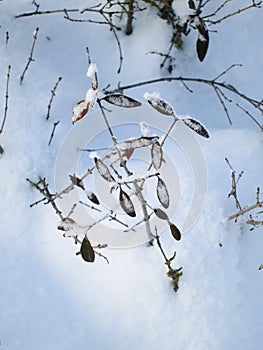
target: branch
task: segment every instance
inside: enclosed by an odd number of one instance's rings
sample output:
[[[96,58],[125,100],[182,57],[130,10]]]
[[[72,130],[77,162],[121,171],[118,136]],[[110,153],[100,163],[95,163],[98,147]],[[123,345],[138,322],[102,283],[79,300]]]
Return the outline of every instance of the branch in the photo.
[[[199,83],[206,85],[213,88],[217,93],[219,92],[223,97],[229,101],[227,102],[232,102],[232,100],[226,97],[223,91],[224,90],[233,94],[245,101],[255,109],[261,113],[263,113],[263,101],[254,99],[239,91],[233,86],[225,82],[222,82],[215,79],[195,78],[178,76],[176,77],[166,77],[149,80],[139,82],[127,85],[123,85],[123,86],[119,84],[117,88],[113,90],[104,90],[104,94],[110,94],[116,92],[122,92],[126,90],[148,85],[164,82],[170,82],[177,81],[181,82],[185,84],[186,82]],[[222,75],[226,73],[231,68],[232,68],[238,65],[233,65],[227,69],[217,77],[222,77]],[[260,128],[263,132],[263,127],[256,121],[254,117],[252,118]],[[216,94],[221,105],[223,101],[219,94]],[[229,121],[229,115],[224,106],[224,109]]]
[[[11,67],[9,64],[8,68],[6,84],[5,102],[5,107],[3,119],[2,124],[0,130],[0,136],[2,133],[6,122],[8,107],[9,90],[9,86],[10,76]]]
[[[58,13],[65,13],[65,10],[66,9],[58,9],[56,10],[38,11],[23,13],[15,16],[15,18],[30,17],[30,16],[39,15],[55,14]],[[78,9],[67,9],[66,11],[69,12],[80,12],[80,10]]]
[[[262,1],[260,1],[256,3],[253,1],[252,0],[252,4],[243,8],[239,9],[238,10],[228,14],[221,18],[217,20],[213,21],[212,21],[208,19],[205,21],[212,24],[216,24],[220,23],[225,20],[231,17],[241,13],[248,10],[252,8],[261,8]],[[215,13],[207,16],[205,17],[208,18],[214,16]],[[225,4],[227,2],[226,0]]]
[[[233,196],[235,200],[236,204],[236,207],[241,210],[242,210],[242,208],[237,197],[237,184],[242,176],[244,172],[245,171],[241,171],[240,175],[239,173],[237,180],[235,174],[236,174],[235,170],[234,170],[229,161],[226,157],[225,160],[230,168],[231,169],[232,187],[231,191],[228,195],[228,199],[231,196]]]
[[[253,205],[252,205],[240,210],[236,213],[232,215],[231,215],[226,219],[229,221],[238,217],[241,215],[242,215],[256,208],[260,208],[263,207],[263,201],[257,203]]]
[[[57,126],[60,122],[61,121],[58,121],[54,123],[50,138],[48,144],[48,146],[50,146],[53,138],[54,136],[55,131]]]
[[[34,61],[33,57],[34,47],[35,49],[35,44],[37,39],[37,35],[39,30],[39,28],[37,27],[34,33],[33,40],[33,42],[30,54],[28,60],[28,61],[22,74],[20,77],[20,83],[21,85],[24,79],[25,74],[29,67],[31,62]]]
[[[64,218],[61,211],[58,208],[55,202],[52,200],[53,196],[50,192],[48,188],[48,185],[45,178],[40,178],[38,182],[36,183],[31,180],[28,178],[25,180],[28,181],[31,185],[33,187],[37,189],[44,197],[43,199],[38,201],[33,204],[31,204],[31,207],[45,200],[46,200],[46,204],[50,202],[55,211],[58,216],[62,219]]]
[[[47,110],[48,109],[47,113],[46,120],[48,120],[50,116],[50,111],[52,102],[55,95],[56,90],[59,84],[62,79],[62,77],[59,77],[54,87],[51,91],[51,96],[48,106]]]

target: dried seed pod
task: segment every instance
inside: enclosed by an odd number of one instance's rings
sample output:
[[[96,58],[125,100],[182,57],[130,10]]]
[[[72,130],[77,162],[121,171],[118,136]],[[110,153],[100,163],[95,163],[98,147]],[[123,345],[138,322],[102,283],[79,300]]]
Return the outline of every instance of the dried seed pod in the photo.
[[[181,234],[179,230],[174,224],[170,223],[169,224],[171,233],[174,238],[179,241],[181,238]]]
[[[122,208],[126,214],[132,217],[135,217],[136,215],[135,211],[134,206],[128,194],[122,190],[121,186],[120,189],[119,198],[120,204]]]
[[[80,253],[83,259],[88,262],[94,262],[95,258],[95,253],[93,248],[90,243],[90,242],[86,236],[85,236],[82,242],[80,250]]]
[[[72,122],[73,124],[83,118],[87,113],[89,109],[89,102],[85,100],[81,100],[74,106],[73,111],[72,118]]]
[[[200,135],[206,138],[208,138],[210,137],[208,132],[204,126],[198,121],[192,118],[183,118],[182,121],[190,128]]]
[[[154,213],[155,213],[157,217],[163,220],[169,220],[168,215],[162,210],[158,208],[159,209],[154,209]]]
[[[69,175],[69,177],[73,184],[83,189],[84,191],[85,189],[84,184],[82,180],[76,176],[74,175]]]
[[[100,204],[100,203],[97,197],[93,192],[89,191],[86,190],[85,192],[87,196],[88,199],[92,202],[98,205]]]
[[[165,183],[159,176],[158,178],[156,192],[157,190],[157,196],[159,201],[166,210],[169,206],[170,201],[169,200],[169,194]]]
[[[119,107],[128,108],[132,108],[141,106],[141,102],[138,101],[132,98],[125,95],[119,94],[110,94],[112,95],[107,95],[101,99],[106,101],[109,103]]]
[[[174,111],[172,107],[169,103],[164,100],[159,98],[159,96],[155,93],[151,94],[149,93],[145,93],[144,96],[148,103],[156,110],[160,113],[168,116],[172,116],[174,115]]]
[[[155,169],[158,170],[161,166],[163,158],[163,151],[161,145],[160,146],[159,142],[155,142],[152,146],[151,153],[152,162]]]
[[[101,160],[95,157],[94,159],[96,167],[98,172],[101,176],[101,177],[105,179],[106,181],[111,182],[115,181],[108,168]]]

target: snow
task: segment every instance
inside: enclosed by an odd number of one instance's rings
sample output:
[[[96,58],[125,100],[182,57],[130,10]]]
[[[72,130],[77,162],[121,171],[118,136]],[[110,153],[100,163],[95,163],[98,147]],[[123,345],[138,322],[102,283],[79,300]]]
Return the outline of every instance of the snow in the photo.
[[[95,106],[97,101],[98,91],[99,90],[95,90],[91,88],[87,91],[85,99],[88,104],[89,102],[94,109]]]
[[[180,24],[183,25],[188,20],[189,16],[195,12],[194,10],[190,9],[188,4],[188,0],[173,0],[172,5],[173,8],[176,15],[177,16],[179,17]]]
[[[92,63],[90,63],[90,65],[88,67],[87,73],[87,77],[91,78],[92,81],[97,73],[98,75],[98,70],[96,64]]]
[[[66,21],[61,14],[14,19],[15,14],[36,10],[30,1],[0,1],[0,74],[0,106],[3,114],[5,103],[5,88],[7,69],[11,64],[8,113],[5,127],[0,139],[4,152],[0,157],[1,232],[0,237],[1,254],[0,275],[1,290],[0,343],[3,349],[27,350],[89,348],[96,350],[111,349],[164,349],[173,347],[179,350],[261,349],[263,340],[262,305],[263,271],[258,269],[263,260],[262,247],[263,241],[262,226],[251,232],[242,217],[237,223],[224,220],[236,211],[234,199],[226,197],[231,190],[230,170],[225,161],[226,156],[237,173],[245,171],[238,185],[238,194],[242,207],[254,203],[258,186],[262,187],[262,134],[250,118],[234,107],[230,107],[233,126],[229,126],[223,110],[214,93],[203,86],[195,85],[192,95],[183,85],[172,83],[161,83],[153,87],[182,115],[186,113],[201,121],[209,131],[210,139],[204,139],[192,132],[200,144],[206,160],[208,177],[208,187],[205,204],[198,220],[190,231],[183,232],[180,242],[175,241],[167,230],[160,237],[170,258],[176,249],[175,267],[184,267],[178,292],[174,294],[162,256],[158,248],[140,245],[131,249],[107,249],[100,251],[108,257],[110,264],[97,256],[94,264],[87,263],[74,254],[80,249],[71,238],[65,238],[57,228],[60,223],[51,206],[40,204],[30,208],[30,204],[40,199],[40,194],[29,186],[26,177],[38,182],[39,176],[45,176],[54,191],[54,170],[58,153],[64,139],[79,125],[88,136],[96,123],[102,129],[106,126],[93,117],[91,112],[73,126],[71,120],[73,108],[85,93],[88,87],[86,75],[87,65],[86,48],[87,44],[93,60],[99,68],[100,89],[109,83],[113,86],[166,76],[168,72],[159,70],[160,56],[144,54],[151,50],[164,51],[169,47],[170,39],[167,24],[155,15],[154,11],[136,15],[134,34],[128,37],[119,32],[124,58],[122,72],[117,76],[118,58],[114,37],[106,26]],[[184,49],[176,51],[175,76],[214,77],[234,63],[244,63],[243,67],[232,70],[222,78],[249,95],[260,99],[262,94],[263,55],[262,40],[262,8],[246,12],[221,23],[217,33],[211,33],[209,52],[203,63],[198,62],[195,51],[196,32],[184,39]],[[174,197],[180,189],[179,209],[171,220],[180,230],[193,189],[192,178],[186,175],[180,148],[172,143],[173,151],[171,157],[177,165],[181,186],[178,190],[174,172],[170,173],[170,180],[175,184],[171,191],[166,181],[172,206]],[[40,1],[40,10],[62,8],[84,8],[83,0]],[[19,79],[28,59],[32,43],[32,34],[36,27],[40,27],[31,64],[21,86]],[[50,88],[57,81],[58,75],[63,77],[53,101],[49,121],[45,119],[50,96]],[[142,86],[126,91],[130,96],[142,102],[144,93],[152,87]],[[114,125],[126,122],[131,124],[141,111],[137,108],[123,115]],[[166,118],[153,110],[153,117],[166,129],[172,118]],[[85,154],[85,170],[95,163],[89,157],[99,157],[94,153]],[[139,117],[147,123],[150,137],[162,127],[153,130],[143,112]],[[48,143],[54,122],[60,120],[50,147]],[[230,12],[236,9],[236,2],[230,2],[225,10]],[[122,233],[122,238],[128,240],[136,232]],[[71,146],[77,155],[78,140]],[[8,30],[10,38],[5,46],[5,34]],[[86,1],[86,6],[96,5],[96,1]],[[151,30],[145,26],[145,19],[152,25]],[[133,138],[140,137],[140,125],[137,135],[128,135]],[[241,6],[249,5],[249,1],[242,0]],[[169,151],[168,146],[164,150],[164,159]],[[64,174],[70,184],[68,175],[78,171]],[[70,154],[64,165],[71,162]],[[113,114],[109,113],[110,121],[114,120]],[[142,141],[136,141],[136,146],[140,147]],[[241,24],[245,31],[239,30]]]

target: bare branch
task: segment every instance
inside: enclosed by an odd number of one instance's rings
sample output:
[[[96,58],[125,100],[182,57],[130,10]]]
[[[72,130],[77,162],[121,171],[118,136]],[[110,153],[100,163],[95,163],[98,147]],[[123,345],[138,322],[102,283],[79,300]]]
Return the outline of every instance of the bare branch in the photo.
[[[8,68],[6,84],[5,102],[5,107],[3,119],[2,124],[0,130],[0,135],[2,134],[6,121],[7,117],[8,105],[9,91],[9,87],[10,75],[11,67],[9,64]]]
[[[30,54],[28,60],[28,61],[22,74],[20,77],[20,83],[21,85],[23,81],[25,76],[26,72],[28,69],[30,65],[30,63],[34,61],[33,57],[34,47],[35,49],[35,44],[36,42],[39,29],[38,27],[37,27],[34,33],[33,40],[33,42]]]
[[[253,205],[252,205],[240,210],[236,213],[232,215],[228,216],[227,220],[229,221],[234,219],[252,210],[256,208],[260,208],[263,207],[263,201],[256,203]]]
[[[47,112],[46,120],[48,120],[50,116],[50,111],[51,107],[55,94],[57,88],[59,84],[62,79],[62,77],[59,77],[54,87],[51,91],[51,97],[48,105]]]
[[[57,125],[61,122],[59,121],[58,121],[54,123],[50,138],[48,144],[48,146],[50,146],[54,136]]]
[[[149,80],[139,82],[127,85],[120,85],[116,89],[112,90],[104,90],[104,94],[110,94],[116,92],[122,92],[126,90],[148,85],[164,82],[171,82],[178,81],[184,83],[188,82],[197,83],[203,84],[213,88],[217,92],[216,94],[220,102],[224,107],[224,110],[229,120],[229,114],[225,105],[223,102],[221,95],[229,102],[233,100],[227,97],[223,90],[234,95],[244,101],[250,105],[256,110],[261,113],[263,113],[263,101],[254,99],[243,93],[239,91],[233,86],[225,82],[222,82],[214,79],[208,80],[210,79],[197,78],[177,76],[178,77],[166,77]],[[222,77],[227,71],[237,65],[233,65],[219,75],[217,77]],[[253,116],[253,118],[248,114],[260,128],[262,131],[262,126],[256,120]],[[217,93],[220,92],[220,95]]]
[[[221,18],[214,21],[207,19],[206,22],[212,24],[218,24],[227,19],[238,14],[239,14],[252,8],[261,8],[262,1],[257,2],[257,3],[254,1],[252,1],[252,4],[237,10],[238,11],[235,11],[226,15]],[[211,15],[206,16],[206,18],[209,18],[213,16],[215,14],[211,14]],[[228,2],[227,0],[225,3]]]
[[[228,195],[228,199],[231,196],[233,196],[235,200],[236,204],[236,207],[241,210],[242,210],[242,208],[239,201],[237,197],[237,184],[242,176],[244,172],[245,171],[241,171],[236,180],[236,173],[232,166],[227,158],[225,158],[225,160],[230,168],[231,169],[232,187],[231,191]]]

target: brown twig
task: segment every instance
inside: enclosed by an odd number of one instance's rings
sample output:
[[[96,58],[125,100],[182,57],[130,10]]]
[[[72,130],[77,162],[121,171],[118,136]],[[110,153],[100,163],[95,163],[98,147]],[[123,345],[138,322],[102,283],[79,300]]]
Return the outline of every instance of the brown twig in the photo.
[[[59,77],[54,87],[51,91],[51,97],[48,105],[47,112],[46,120],[48,120],[50,117],[50,111],[51,107],[55,94],[57,88],[59,84],[62,79],[62,77]]]
[[[244,214],[256,208],[260,208],[263,207],[263,201],[262,201],[258,203],[256,203],[245,208],[240,210],[236,213],[232,215],[228,216],[227,220],[229,221],[235,219]]]
[[[31,51],[29,56],[28,61],[22,74],[20,77],[20,83],[21,85],[23,81],[27,70],[28,70],[29,67],[31,62],[36,61],[33,58],[33,54],[38,33],[39,29],[38,27],[37,27],[34,33],[32,47],[31,46]]]

